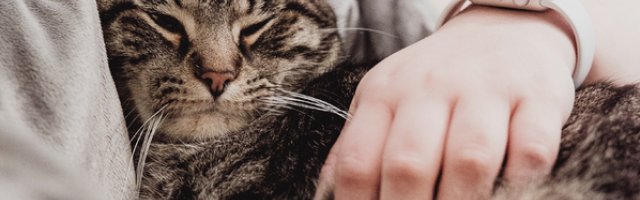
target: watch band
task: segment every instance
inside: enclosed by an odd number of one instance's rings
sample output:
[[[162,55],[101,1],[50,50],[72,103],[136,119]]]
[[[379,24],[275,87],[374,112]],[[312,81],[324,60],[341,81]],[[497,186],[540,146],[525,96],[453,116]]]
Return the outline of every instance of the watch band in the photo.
[[[475,4],[524,10],[535,11],[545,11],[549,9],[553,10],[561,14],[570,25],[573,31],[576,43],[576,50],[577,56],[576,66],[573,75],[574,84],[577,89],[584,82],[591,69],[595,53],[595,35],[587,14],[586,10],[579,1],[580,0],[453,0],[445,9],[438,22],[436,29],[438,29],[458,13],[466,2],[469,1]]]

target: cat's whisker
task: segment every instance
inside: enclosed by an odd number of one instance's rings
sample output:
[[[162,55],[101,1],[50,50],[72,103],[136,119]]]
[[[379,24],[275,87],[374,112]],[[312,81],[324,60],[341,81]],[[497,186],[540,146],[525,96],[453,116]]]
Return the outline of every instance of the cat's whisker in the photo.
[[[143,177],[144,168],[148,154],[150,146],[151,146],[151,142],[158,129],[165,118],[166,117],[163,113],[159,117],[155,118],[154,119],[150,125],[150,128],[147,129],[146,137],[141,150],[138,162],[136,171],[137,179],[137,190],[135,191],[140,191],[142,179]]]
[[[325,31],[327,31],[333,33],[333,32],[342,31],[360,31],[373,33],[389,37],[396,39],[400,39],[400,37],[391,33],[375,29],[358,27],[346,27],[344,28],[325,28],[320,30]]]
[[[166,105],[160,109],[155,113],[147,120],[142,124],[142,125],[131,138],[131,142],[133,142],[133,140],[137,140],[133,146],[133,153],[131,159],[128,160],[132,162],[134,161],[133,156],[134,156],[136,152],[140,142],[143,138],[144,135],[141,133],[146,133],[151,128],[154,123],[153,123],[159,115],[163,116],[165,114],[161,114],[165,109],[167,107]],[[143,159],[141,158],[143,157],[139,156],[138,160]],[[136,184],[140,184],[138,181]]]
[[[136,149],[141,139],[141,135],[140,134],[148,127],[146,127],[148,123],[152,120],[154,116],[158,114],[160,112],[156,112],[156,114],[152,115],[152,117],[145,121],[131,137],[130,140],[130,142],[134,142],[132,141],[137,140],[134,145],[133,150],[133,152],[136,152],[137,149]]]
[[[309,96],[294,92],[283,90],[279,90],[285,95],[279,96],[274,96],[262,98],[260,100],[266,103],[277,105],[281,105],[285,107],[296,107],[315,110],[325,112],[332,113],[337,115],[343,118],[348,120],[351,116],[348,112],[338,108],[335,106],[322,100]]]
[[[314,71],[317,66],[315,65],[311,65],[307,67],[305,66],[304,66],[293,68],[286,69],[280,70],[275,71],[271,73],[263,75],[263,76],[268,77],[270,77],[278,75],[284,73],[299,72],[304,73],[312,71]]]
[[[280,116],[284,114],[286,114],[285,110],[290,110],[295,111],[309,117],[313,117],[313,116],[308,114],[308,113],[301,109],[297,109],[300,108],[307,109],[311,109],[310,108],[303,106],[293,106],[290,104],[286,102],[282,101],[277,102],[275,101],[262,101],[264,102],[273,105],[279,105],[277,106],[281,109],[271,113],[273,117],[274,116]]]
[[[131,105],[129,104],[133,102],[133,99],[131,98],[129,98],[125,100],[122,103],[123,107],[124,105],[125,107]],[[133,114],[135,110],[133,109],[131,110],[125,115],[125,119],[127,118],[132,114]]]
[[[128,123],[126,127],[128,131],[131,128],[140,117],[141,116],[137,115],[131,119],[130,120],[131,115],[135,113],[136,110],[135,109],[131,109],[124,115],[124,119],[126,119],[131,123]],[[133,99],[134,98],[128,98],[122,102],[123,107],[128,107],[130,103],[135,103]],[[130,141],[131,142],[133,139]]]
[[[263,116],[267,115],[272,116],[280,116],[286,113],[281,109],[284,107],[280,106],[279,107],[280,109],[274,107],[270,107],[260,108],[265,111],[267,112],[261,116]]]

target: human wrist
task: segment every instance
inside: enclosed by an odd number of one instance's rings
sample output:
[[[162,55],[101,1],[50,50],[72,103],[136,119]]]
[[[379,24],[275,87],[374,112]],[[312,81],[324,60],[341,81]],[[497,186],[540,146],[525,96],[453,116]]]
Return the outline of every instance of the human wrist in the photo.
[[[487,50],[495,51],[495,49],[504,48],[508,49],[507,54],[513,55],[526,60],[520,60],[523,62],[529,62],[535,59],[538,61],[545,60],[553,63],[554,66],[563,66],[571,72],[575,70],[576,58],[575,41],[570,27],[559,14],[552,11],[542,12],[531,12],[506,9],[483,6],[473,5],[449,21],[437,32],[432,37],[433,39],[452,37],[462,40],[483,40]]]

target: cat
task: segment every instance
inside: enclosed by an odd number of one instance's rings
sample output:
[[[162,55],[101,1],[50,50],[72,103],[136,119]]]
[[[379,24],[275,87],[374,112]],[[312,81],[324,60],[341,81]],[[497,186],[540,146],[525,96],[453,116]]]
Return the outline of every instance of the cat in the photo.
[[[268,100],[282,91],[293,91],[299,89],[311,80],[335,67],[341,61],[342,49],[331,6],[320,0],[132,0],[128,1],[104,1],[100,3],[101,9],[111,5],[110,11],[103,12],[101,16],[111,69],[119,92],[125,103],[125,110],[132,111],[144,121],[151,118],[161,110],[166,115],[158,131],[172,139],[193,140],[209,138],[240,130],[267,110],[272,109]]]
[[[278,98],[298,91],[317,77],[332,70],[344,60],[341,40],[337,31],[334,13],[328,3],[320,0],[119,0],[98,1],[110,68],[125,112],[130,131],[136,159],[147,157],[146,153],[161,152],[156,149],[138,151],[140,146],[149,147],[152,136],[155,144],[170,143],[192,143],[200,141],[219,141],[230,154],[210,154],[224,159],[233,158],[232,154],[241,155],[244,148],[233,143],[229,138],[238,138],[243,141],[250,141],[253,134],[243,130],[249,127],[256,127],[255,123],[281,115],[284,105],[275,103],[283,99]],[[316,166],[321,164],[324,152],[335,139],[335,135],[326,134],[316,150],[304,150],[312,154],[318,154],[310,165]],[[145,175],[138,177],[144,191],[151,185]],[[138,174],[152,172],[139,161]],[[179,199],[187,198],[186,189],[179,196],[171,195]],[[304,177],[312,177],[312,172],[305,171]],[[301,184],[299,188],[307,189],[311,182],[305,185]],[[227,173],[245,169],[240,167]],[[211,165],[210,170],[220,169]],[[142,192],[141,197],[149,196]]]
[[[138,167],[141,199],[310,199],[314,197],[320,169],[348,114],[339,111],[347,109],[359,80],[374,63],[349,63],[340,47],[342,42],[336,31],[335,17],[327,3],[321,0],[185,0],[109,1],[99,2],[110,66],[126,113],[134,148],[148,146],[148,150],[136,151],[136,159],[143,161]],[[575,109],[564,127],[561,150],[552,173],[543,181],[521,188],[509,188],[499,183],[493,196],[497,199],[640,199],[640,94],[636,85],[616,87],[605,82],[584,87],[577,92]],[[332,199],[330,190],[324,198]],[[145,140],[142,146],[135,138]]]

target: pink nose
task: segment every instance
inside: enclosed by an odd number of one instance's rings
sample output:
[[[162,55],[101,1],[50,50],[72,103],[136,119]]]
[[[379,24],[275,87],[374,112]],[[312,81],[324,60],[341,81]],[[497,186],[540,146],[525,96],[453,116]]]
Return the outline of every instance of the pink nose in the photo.
[[[235,75],[233,73],[229,72],[207,72],[202,74],[200,78],[203,80],[208,84],[210,84],[211,91],[214,96],[215,97],[219,97],[224,91],[227,84],[235,79]]]

